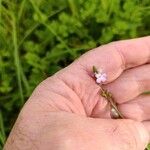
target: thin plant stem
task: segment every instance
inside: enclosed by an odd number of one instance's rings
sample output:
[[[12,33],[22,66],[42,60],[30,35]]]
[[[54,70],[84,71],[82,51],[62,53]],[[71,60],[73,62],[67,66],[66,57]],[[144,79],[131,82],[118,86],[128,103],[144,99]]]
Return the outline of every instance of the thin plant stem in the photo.
[[[115,109],[115,110],[119,116],[119,118],[124,119],[124,117],[120,111],[118,109],[113,97],[111,93],[104,89],[100,86],[100,88],[101,94],[100,92],[101,96],[105,97],[110,104],[111,106],[111,108]]]
[[[24,103],[24,99],[22,86],[21,77],[21,69],[20,69],[21,67],[20,62],[18,49],[17,34],[16,21],[16,19],[13,13],[12,15],[12,26],[13,30],[12,34],[14,49],[14,62],[16,67],[16,71],[18,84],[20,97],[21,103],[22,104]]]
[[[78,16],[78,10],[76,6],[77,1],[75,0],[68,0],[68,3],[73,15],[74,16]]]
[[[24,8],[26,0],[22,0],[18,14],[18,20],[20,20],[23,13]]]
[[[30,89],[29,87],[30,87],[27,79],[23,71],[23,69],[24,68],[20,67],[20,70],[22,82],[23,82],[28,96],[30,92],[29,93]]]
[[[6,139],[6,136],[4,126],[3,117],[1,111],[0,112],[0,140],[3,145]]]

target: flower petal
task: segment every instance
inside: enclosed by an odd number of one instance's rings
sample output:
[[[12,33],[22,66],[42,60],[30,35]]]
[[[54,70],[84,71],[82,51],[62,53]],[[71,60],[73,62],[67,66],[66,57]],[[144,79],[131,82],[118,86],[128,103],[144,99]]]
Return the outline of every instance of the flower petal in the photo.
[[[96,83],[101,84],[99,83],[103,83],[102,82],[101,78],[97,78],[96,81]]]

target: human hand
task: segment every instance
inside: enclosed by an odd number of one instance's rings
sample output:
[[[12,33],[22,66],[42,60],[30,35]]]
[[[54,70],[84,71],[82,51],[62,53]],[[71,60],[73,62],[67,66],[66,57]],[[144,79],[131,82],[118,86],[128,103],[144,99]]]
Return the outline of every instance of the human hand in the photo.
[[[98,150],[102,149],[109,150],[144,150],[149,140],[150,126],[150,110],[149,108],[150,104],[148,95],[141,95],[141,93],[150,90],[150,37],[136,39],[116,42],[115,42],[99,47],[86,53],[70,65],[44,81],[37,87],[23,108],[7,141],[4,149],[9,150],[19,149],[23,150],[32,149],[40,149],[45,150],[49,149],[56,150],[73,150],[77,149],[82,150]],[[118,108],[127,119],[118,119],[116,120],[110,119],[110,111],[108,103],[99,93],[100,88],[94,81],[92,70],[93,65],[100,69],[102,68],[106,73],[108,77],[104,87],[110,91],[118,104]]]

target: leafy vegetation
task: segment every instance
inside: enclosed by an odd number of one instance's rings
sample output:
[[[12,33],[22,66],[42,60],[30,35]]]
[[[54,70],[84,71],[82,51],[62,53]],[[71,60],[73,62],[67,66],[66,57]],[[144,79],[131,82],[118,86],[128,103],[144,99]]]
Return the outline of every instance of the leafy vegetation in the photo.
[[[150,0],[61,0],[57,1],[53,0],[0,0],[0,149],[1,149],[9,132],[20,109],[31,93],[37,84],[47,77],[51,75],[71,62],[83,53],[92,48],[111,41],[116,40],[138,37],[148,35],[150,34]]]
[[[147,147],[147,150],[150,150],[150,143]]]

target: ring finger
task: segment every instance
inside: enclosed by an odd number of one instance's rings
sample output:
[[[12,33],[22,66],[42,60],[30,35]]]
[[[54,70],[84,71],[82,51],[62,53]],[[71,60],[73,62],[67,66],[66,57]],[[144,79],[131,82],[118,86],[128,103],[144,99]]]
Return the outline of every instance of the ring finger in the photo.
[[[150,95],[142,95],[138,97],[133,100],[126,103],[124,103],[118,106],[119,109],[125,117],[126,118],[135,119],[133,120],[142,121],[146,121],[150,120]]]

